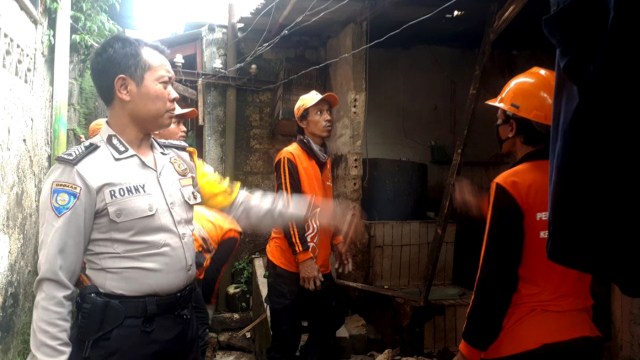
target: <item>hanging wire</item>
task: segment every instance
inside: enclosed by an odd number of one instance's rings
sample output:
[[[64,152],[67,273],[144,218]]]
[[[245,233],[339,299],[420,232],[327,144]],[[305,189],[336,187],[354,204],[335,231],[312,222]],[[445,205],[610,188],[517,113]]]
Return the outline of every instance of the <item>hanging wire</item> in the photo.
[[[458,0],[451,0],[451,1],[442,6],[430,13],[408,23],[380,38],[357,49],[341,55],[336,58],[327,61],[321,64],[310,67],[288,78],[271,85],[269,85],[254,89],[257,90],[264,90],[276,87],[282,84],[298,77],[310,71],[321,68],[327,65],[338,61],[359,52],[387,39],[387,38],[400,32],[406,28],[414,24],[424,20],[432,16],[447,7],[456,2]]]
[[[293,28],[290,32],[290,33],[309,24],[313,22],[324,15],[340,7],[349,1],[350,0],[346,0],[342,2],[324,12],[323,12],[309,21],[300,25],[300,26]],[[316,11],[325,7],[330,3],[333,1],[329,1],[322,6],[316,9],[308,14],[309,15]]]
[[[264,32],[261,37],[259,41],[256,43],[256,47],[254,49],[250,54],[246,56],[241,58],[240,61],[242,61],[242,64],[245,64],[244,60],[249,58],[253,59],[252,55],[256,53],[256,52],[259,48],[262,41],[268,32],[271,22],[273,18],[275,7],[273,7],[269,20]],[[234,42],[238,40],[236,38],[236,40]],[[251,60],[246,60],[249,61]]]
[[[232,43],[233,43],[237,42],[240,38],[244,37],[253,27],[256,23],[266,12],[269,8],[273,8],[271,18],[273,15],[273,13],[275,9],[275,5],[281,0],[275,0],[272,4],[265,8],[255,19],[249,28],[245,31],[244,31],[242,35],[235,39]],[[265,30],[265,34],[268,29],[269,25],[268,24]],[[270,18],[269,23],[272,22]],[[264,33],[263,36],[261,37],[264,37]]]
[[[252,58],[246,61],[250,61],[254,57],[263,53],[270,49],[281,38],[292,33],[297,30],[315,21],[319,18],[343,5],[351,0],[344,0],[339,4],[315,17],[315,18],[294,28],[291,28],[304,17],[318,10],[316,9],[310,12],[308,11],[297,19],[295,22],[290,25],[277,37],[268,43],[263,46]],[[324,6],[320,7],[321,8],[326,7],[326,3]]]
[[[288,34],[291,27],[292,27],[298,22],[305,16],[309,13],[309,9],[318,1],[314,0],[309,6],[306,11],[295,20],[288,26],[275,38],[265,44],[262,45],[257,48],[257,53],[254,49],[254,53],[252,56],[248,56],[243,62],[235,65],[226,71],[231,71],[240,68],[257,56],[263,53],[277,43],[280,39]]]
[[[368,48],[400,32],[406,28],[414,24],[429,18],[457,1],[458,0],[452,0],[428,14],[409,22],[397,29],[380,38],[357,49],[341,55],[336,58],[327,61],[321,64],[313,66],[301,71],[298,73],[280,81],[274,84],[268,85],[261,87],[253,87],[236,85],[237,88],[249,90],[260,91],[274,88],[294,79],[310,71],[321,68],[327,65],[338,61]],[[203,81],[214,81],[223,75],[226,75],[226,71],[223,71],[224,74],[218,74],[213,76],[211,80],[204,79]],[[233,70],[238,68],[250,61],[248,60],[228,70]],[[286,28],[281,35],[282,36],[286,32]],[[367,41],[370,36],[368,32],[367,37]],[[368,62],[367,64],[367,71],[368,69]],[[305,12],[306,15],[309,12]],[[300,19],[299,17],[296,22]]]

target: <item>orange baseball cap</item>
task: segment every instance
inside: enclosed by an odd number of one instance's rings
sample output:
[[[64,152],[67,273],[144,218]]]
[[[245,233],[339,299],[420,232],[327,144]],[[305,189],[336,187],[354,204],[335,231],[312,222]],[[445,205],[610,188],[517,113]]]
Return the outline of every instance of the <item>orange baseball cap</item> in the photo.
[[[301,96],[298,100],[294,108],[294,115],[296,120],[299,120],[300,116],[305,110],[314,105],[321,100],[326,100],[329,104],[332,109],[336,107],[339,103],[339,99],[335,93],[328,92],[323,95],[314,90],[313,90],[308,93]]]
[[[91,123],[88,129],[88,132],[89,138],[92,138],[100,133],[101,130],[104,126],[107,120],[107,118],[98,118]]]
[[[179,119],[190,119],[198,116],[198,111],[194,108],[181,108],[176,102],[176,107],[175,109],[174,116]]]

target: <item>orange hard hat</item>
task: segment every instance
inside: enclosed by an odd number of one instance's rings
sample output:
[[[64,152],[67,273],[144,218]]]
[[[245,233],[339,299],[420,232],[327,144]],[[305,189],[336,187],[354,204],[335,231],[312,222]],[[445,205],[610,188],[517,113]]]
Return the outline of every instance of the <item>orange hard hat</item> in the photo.
[[[541,67],[533,67],[530,69],[512,78],[504,87],[500,93],[496,98],[484,102],[490,105],[496,106],[510,113],[542,124],[551,125],[555,78],[555,72]]]

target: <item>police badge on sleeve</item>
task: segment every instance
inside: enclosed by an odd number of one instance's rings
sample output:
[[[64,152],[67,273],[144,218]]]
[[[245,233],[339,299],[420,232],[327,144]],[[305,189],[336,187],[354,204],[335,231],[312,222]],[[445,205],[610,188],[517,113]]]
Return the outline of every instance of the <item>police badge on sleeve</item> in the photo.
[[[80,195],[81,187],[74,184],[62,182],[53,182],[51,189],[51,202],[52,208],[55,213],[59,217],[70,211],[77,201]]]

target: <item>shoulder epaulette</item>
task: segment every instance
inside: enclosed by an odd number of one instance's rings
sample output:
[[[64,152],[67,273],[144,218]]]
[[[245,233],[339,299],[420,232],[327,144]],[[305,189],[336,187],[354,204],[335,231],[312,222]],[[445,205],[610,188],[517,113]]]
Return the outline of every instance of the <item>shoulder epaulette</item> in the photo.
[[[99,148],[99,145],[88,141],[86,141],[81,144],[73,147],[56,157],[56,161],[60,162],[64,162],[68,163],[72,165],[77,165],[81,161],[89,154]]]
[[[181,150],[186,151],[188,145],[186,142],[177,140],[168,140],[156,139],[156,140],[160,146],[166,147],[173,148]]]

